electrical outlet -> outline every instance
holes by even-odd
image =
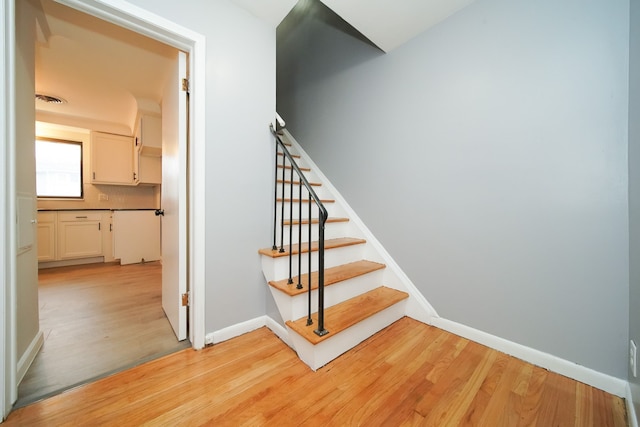
[[[632,373],[633,377],[637,377],[637,347],[634,341],[632,339],[630,342],[629,359],[630,369]]]
[[[100,193],[99,196],[99,201],[108,201],[109,199],[108,195],[104,193]]]

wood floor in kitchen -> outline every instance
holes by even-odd
[[[162,265],[158,262],[122,266],[114,263],[43,269],[39,271],[39,286],[40,328],[44,336],[44,345],[19,386],[17,408],[76,386],[190,346],[189,341],[178,342],[161,306],[162,293]]]

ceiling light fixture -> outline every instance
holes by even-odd
[[[36,100],[51,104],[64,104],[68,102],[62,98],[54,96],[48,95],[40,94],[36,93],[35,96]]]

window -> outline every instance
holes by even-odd
[[[83,194],[82,169],[82,143],[44,138],[36,138],[36,188],[37,196],[41,198],[82,198]]]

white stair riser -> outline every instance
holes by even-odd
[[[300,215],[298,202],[293,204],[286,202],[284,205],[284,217],[286,221],[293,217],[294,221],[299,220]],[[344,217],[344,212],[339,209],[335,204],[324,204],[329,218],[337,218]],[[279,225],[282,214],[281,204],[279,201],[276,212],[276,221]],[[303,203],[302,215],[303,221],[308,219],[309,217],[307,206]],[[319,214],[318,210],[314,208],[311,215],[312,219],[319,219]],[[293,206],[293,212],[291,212],[290,206]]]
[[[290,185],[285,182],[284,191],[283,191],[281,182],[279,183],[277,189],[277,194],[279,198],[284,194],[286,198],[289,198],[292,193],[296,199],[299,198],[300,190],[297,184],[294,184],[293,189],[291,189]],[[324,199],[332,199],[332,196],[328,192],[323,186],[312,186],[313,190],[319,198]],[[308,201],[309,195],[308,191],[303,186],[302,191],[302,197],[304,201]],[[294,181],[298,181],[295,178]]]
[[[374,289],[382,285],[383,270],[379,270],[360,276],[356,277],[325,287],[325,308],[327,308],[354,297]],[[296,320],[308,315],[308,292],[292,297],[270,286],[270,288],[278,307],[283,320]],[[314,312],[318,311],[318,290],[313,290],[311,294],[312,298],[311,311]],[[307,284],[303,282],[303,285],[306,289]],[[294,283],[298,282],[294,277]]]
[[[298,355],[311,369],[315,371],[334,359],[381,330],[390,325],[404,316],[406,299],[364,320],[349,328],[349,330],[338,334],[323,341],[315,346],[289,328],[289,334]],[[317,324],[312,326],[316,328]]]
[[[285,169],[284,177],[282,173],[282,168],[278,168],[277,173],[277,179],[280,180],[291,181],[292,176],[290,169]],[[304,171],[303,169],[302,173],[310,184],[312,182],[317,182],[317,179],[311,171]],[[294,170],[293,175],[293,181],[295,182],[299,181],[298,175]],[[305,166],[299,165],[301,168]],[[272,179],[276,177],[274,176]],[[316,180],[313,179],[316,178]],[[285,185],[286,186],[289,184]]]
[[[362,259],[362,252],[364,248],[365,244],[359,244],[350,246],[325,250],[325,269],[343,264],[357,261]],[[263,272],[267,281],[284,279],[288,277],[289,273],[289,257],[287,256],[276,258],[262,256],[262,266]],[[308,273],[308,253],[302,253],[302,273]],[[318,271],[318,251],[312,253],[312,271]],[[294,255],[292,261],[292,270],[294,275],[298,275],[298,255]]]
[[[340,222],[336,223],[330,223],[325,225],[325,240],[344,237],[344,236],[349,235],[350,227],[349,223],[345,222]],[[300,227],[296,225],[290,226],[285,225],[283,230],[284,232],[282,237],[279,229],[278,228],[276,238],[279,246],[280,242],[280,238],[284,238],[284,246],[289,245],[290,241],[290,229],[292,232],[292,239],[294,244],[298,244],[299,230]],[[309,243],[309,226],[304,224],[301,228],[301,236],[303,244]],[[316,224],[312,224],[311,229],[312,241],[318,241],[318,232],[319,226]]]

